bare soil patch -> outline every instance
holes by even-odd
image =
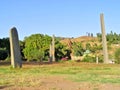
[[[31,87],[26,87],[18,86],[20,87],[16,86],[2,86],[1,85],[0,90],[120,90],[120,85],[110,84],[94,84],[93,82],[93,84],[86,82],[73,82],[69,80],[67,80],[63,77],[57,76],[50,76],[48,77],[40,78],[40,84],[39,86]]]

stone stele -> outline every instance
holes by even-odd
[[[10,43],[11,57],[11,64],[13,68],[21,68],[22,66],[22,62],[20,50],[19,41],[17,29],[14,27],[12,29],[11,27],[10,34]]]

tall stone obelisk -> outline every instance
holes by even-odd
[[[49,55],[49,62],[52,62],[52,44],[50,44]]]
[[[105,29],[104,20],[104,16],[102,12],[100,15],[101,26],[102,38],[103,51],[104,61],[105,64],[109,63],[108,60],[108,54],[107,45],[106,38]]]
[[[49,54],[49,62],[55,62],[56,61],[55,58],[55,36],[53,34],[52,39],[52,41],[50,45]]]
[[[21,68],[22,67],[22,63],[20,50],[19,41],[17,29],[14,27],[10,30],[10,43],[11,57],[11,64],[13,68]]]
[[[53,34],[52,41],[52,61],[55,62],[55,36]]]

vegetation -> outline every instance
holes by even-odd
[[[114,32],[114,34],[112,31],[106,35],[108,43],[111,44],[120,44],[120,34],[118,34]],[[99,38],[99,41],[102,41],[102,37],[101,33],[97,33],[97,37]]]
[[[115,57],[116,63],[120,64],[120,48],[116,50],[115,53]]]
[[[4,39],[0,39],[0,60],[4,60],[10,56],[10,47],[9,38],[2,38]]]
[[[41,81],[42,78],[45,78],[53,76],[58,77],[58,78],[64,76],[64,78],[65,78],[74,82],[88,82],[92,84],[98,83],[105,84],[103,83],[119,84],[120,82],[120,77],[119,79],[120,74],[120,70],[119,65],[115,64],[108,65],[98,64],[80,63],[76,62],[66,61],[67,62],[62,62],[58,64],[45,65],[27,66],[24,65],[24,67],[20,69],[15,69],[11,68],[8,66],[0,66],[0,74],[1,76],[0,81],[0,85],[9,86],[13,85],[17,87],[19,86],[22,87],[34,87],[40,86],[42,82]]]
[[[44,58],[45,58],[46,51],[49,50],[49,46],[51,42],[51,37],[47,36],[49,35],[38,34],[34,34],[30,36],[25,38],[24,43],[25,41],[25,49],[24,47],[23,52],[25,57],[28,61],[33,60],[40,60],[40,61]]]
[[[71,59],[71,55],[81,57],[83,57],[83,61],[88,62],[95,62],[95,58],[98,57],[99,57],[99,62],[102,62],[102,46],[101,42],[102,38],[101,39],[102,35],[99,33],[97,33],[97,38],[92,36],[92,34],[87,36],[87,37],[88,38],[84,37],[85,39],[75,41],[75,38],[68,38],[69,40],[68,44],[65,44],[60,41],[67,39],[66,38],[56,37],[55,38],[55,57],[57,61],[67,57],[67,59]],[[49,50],[52,39],[52,37],[47,35],[39,34],[33,34],[27,37],[22,41],[20,41],[20,45],[22,58],[24,60],[30,61],[32,60],[39,61],[48,60],[49,58]],[[120,48],[119,43],[120,45],[120,34],[113,33],[112,31],[105,36],[107,36],[108,48],[110,59],[115,59],[116,63],[119,63],[119,59],[118,59],[119,54],[117,54],[118,50],[116,49]],[[0,39],[0,60],[10,59],[10,47],[9,38],[2,38],[4,39]],[[89,39],[92,38],[94,39]],[[91,55],[88,55],[89,54]],[[87,60],[88,59],[90,60]]]
[[[69,48],[66,48],[68,47],[64,45],[57,40],[55,42],[55,56],[57,61],[62,59],[63,58],[68,57],[66,58],[70,59],[70,54],[71,52]]]
[[[107,83],[112,84],[119,84],[120,82],[119,75],[120,77],[120,72],[119,64],[95,64],[96,58],[97,57],[99,58],[99,62],[103,62],[103,56],[101,50],[102,50],[101,39],[101,34],[97,34],[99,41],[91,40],[87,41],[75,42],[76,41],[70,43],[70,48],[66,45],[60,42],[61,38],[59,37],[55,37],[55,57],[57,61],[63,59],[61,58],[67,57],[67,59],[71,59],[71,53],[76,56],[80,56],[84,57],[83,62],[65,61],[66,62],[61,61],[58,65],[57,63],[48,65],[24,65],[24,67],[20,69],[14,69],[9,66],[6,66],[0,65],[0,77],[1,75],[0,82],[0,86],[7,86],[26,87],[38,87],[42,84],[45,84],[40,80],[43,78],[48,78],[52,76],[55,77],[63,77],[64,75],[64,78],[73,82],[85,82],[93,84],[97,84],[98,83],[103,84]],[[24,41],[20,41],[21,52],[22,56],[23,59],[27,59],[27,61],[35,60],[36,61],[40,61],[47,60],[49,57],[49,47],[52,39],[50,36],[41,34],[34,34],[30,36],[25,38]],[[116,63],[120,63],[120,57],[119,52],[120,54],[120,48],[119,43],[120,45],[120,40],[118,39],[120,35],[112,32],[109,34],[107,34],[107,39],[109,48],[108,48],[110,56],[114,55],[115,61]],[[4,39],[0,39],[0,60],[3,60],[10,57],[10,51],[9,38],[2,38]],[[84,62],[89,62],[87,63],[82,63]]]
[[[3,48],[0,48],[0,60],[5,60],[8,56],[7,50]]]
[[[83,62],[88,62],[92,63],[96,62],[96,58],[88,55],[86,55],[83,60]]]
[[[49,56],[49,50],[52,39],[50,36],[41,34],[34,34],[30,36],[25,38],[24,42],[21,42],[21,49],[22,47],[21,51],[23,51],[22,55],[26,58],[25,59],[29,60],[27,61],[34,60],[39,61],[48,60]],[[55,56],[56,60],[60,60],[62,57],[66,57],[66,55],[69,59],[70,55],[70,50],[66,48],[67,47],[59,42],[60,38],[54,38],[56,39],[55,42]]]
[[[82,45],[82,43],[78,42],[76,43],[75,41],[72,46],[73,50],[73,55],[78,56],[83,56],[83,55],[85,51]]]

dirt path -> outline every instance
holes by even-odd
[[[30,87],[18,86],[20,87],[16,86],[2,86],[1,85],[0,90],[120,90],[120,85],[105,84],[95,84],[87,83],[83,82],[85,83],[77,82],[73,82],[69,80],[64,79],[66,78],[61,77],[57,76],[59,77],[51,76],[53,77],[46,77],[45,79],[45,77],[40,80],[38,80],[39,84],[39,86]]]

